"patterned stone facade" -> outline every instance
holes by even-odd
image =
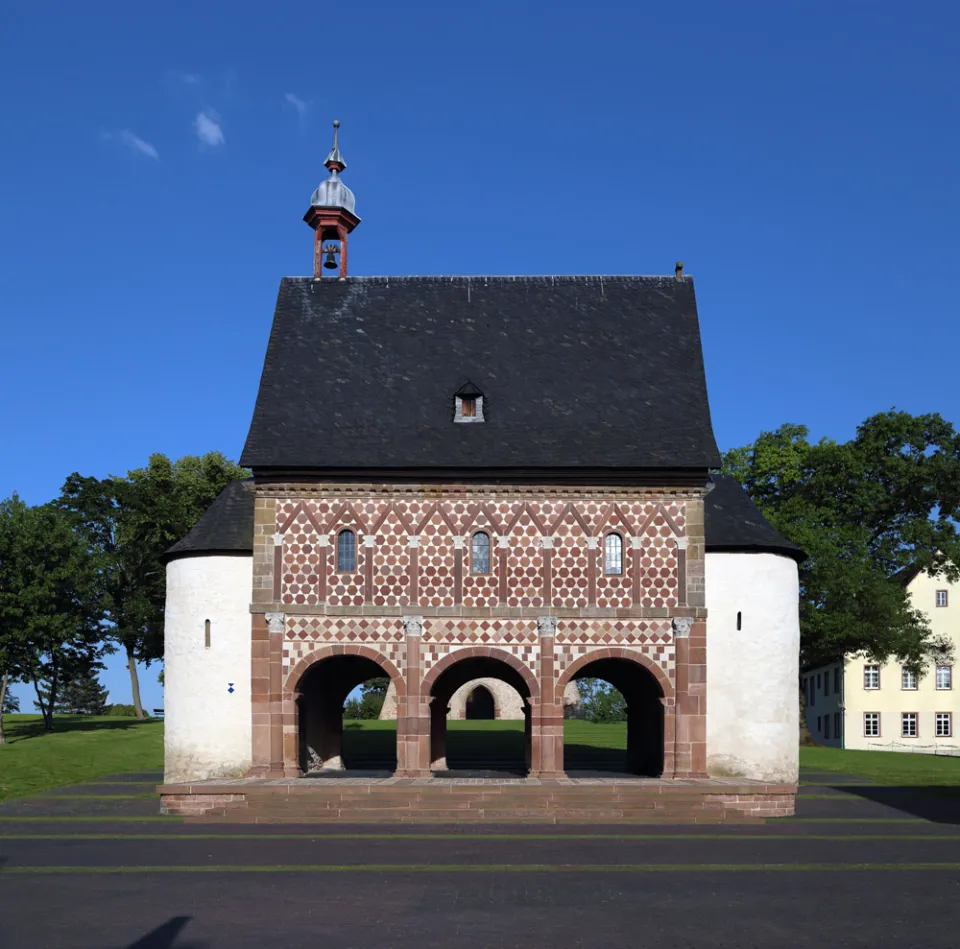
[[[644,667],[657,681],[664,710],[665,776],[705,773],[705,647],[703,491],[695,488],[655,489],[423,485],[262,484],[257,486],[252,597],[254,774],[298,774],[297,684],[304,670],[324,656],[357,655],[373,659],[395,683],[398,700],[398,773],[423,775],[430,763],[430,690],[440,673],[460,658],[482,656],[502,660],[527,682],[532,734],[532,774],[562,772],[562,697],[564,688],[586,664],[606,657]],[[355,533],[356,562],[348,572],[337,571],[337,537],[344,529]],[[622,551],[622,572],[605,573],[605,539],[616,532]],[[489,572],[474,569],[472,537],[480,530],[489,538]]]

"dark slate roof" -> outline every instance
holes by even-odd
[[[258,469],[583,468],[702,469],[720,464],[709,413],[693,280],[670,277],[457,277],[350,278],[345,280],[282,279],[255,409],[240,463]],[[483,424],[454,424],[454,393],[469,380],[484,396]]]
[[[234,481],[227,485],[186,536],[171,547],[164,556],[168,560],[199,555],[230,554],[251,554],[253,546],[254,500],[254,487],[252,479]]]
[[[711,479],[713,486],[707,495],[705,505],[706,551],[774,552],[802,560],[805,556],[800,548],[781,537],[760,513],[734,477],[713,475]],[[253,549],[254,493],[252,480],[234,482],[227,486],[186,537],[167,551],[166,559],[220,553],[251,554]]]
[[[921,573],[922,569],[919,565],[914,564],[910,564],[893,574],[893,578],[903,586],[907,586]]]
[[[792,557],[799,562],[806,558],[806,554],[796,545],[782,537],[762,514],[736,479],[731,476],[713,474],[711,478],[711,487],[705,499],[705,536],[707,552],[770,552]]]

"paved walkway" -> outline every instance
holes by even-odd
[[[939,789],[883,788],[852,777],[804,772],[796,817],[758,826],[538,827],[522,825],[395,828],[385,826],[201,825],[158,816],[155,773],[120,775],[0,805],[0,948],[11,949],[236,949],[300,946],[465,949],[674,946],[707,947],[954,947],[960,915],[960,797]]]

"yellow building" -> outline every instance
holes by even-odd
[[[956,733],[960,704],[953,680],[953,658],[960,653],[960,584],[951,584],[943,577],[934,578],[916,570],[908,570],[902,574],[913,606],[926,614],[934,635],[950,642],[953,653],[938,662],[929,662],[918,677],[894,662],[876,663],[862,655],[849,654],[841,661],[806,671],[800,680],[806,699],[806,725],[818,744],[840,748],[922,752],[960,755],[960,745]]]

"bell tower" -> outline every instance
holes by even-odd
[[[333,146],[324,163],[330,174],[313,193],[310,206],[303,219],[315,231],[314,248],[314,278],[325,277],[324,270],[331,277],[346,278],[348,271],[348,236],[361,221],[354,212],[355,200],[353,192],[341,182],[339,175],[347,167],[338,146],[339,121],[335,119]]]

